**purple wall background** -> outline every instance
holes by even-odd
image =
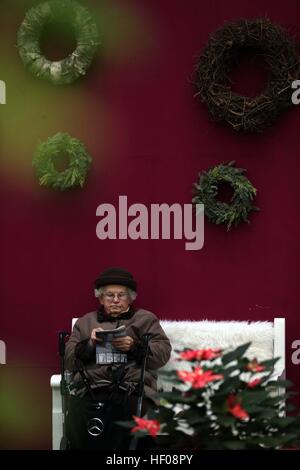
[[[300,388],[299,367],[291,363],[291,341],[300,338],[299,303],[299,267],[300,229],[298,108],[283,115],[267,133],[257,136],[241,136],[226,127],[210,122],[205,107],[193,98],[194,90],[189,80],[196,60],[211,33],[226,21],[243,17],[268,16],[288,29],[300,39],[298,0],[290,0],[285,4],[271,0],[189,2],[185,4],[178,0],[82,2],[94,11],[102,31],[103,45],[87,77],[73,86],[60,88],[41,83],[24,70],[18,58],[16,46],[16,31],[30,2],[3,0],[1,8],[0,78],[6,81],[8,90],[7,105],[1,107],[0,149],[1,155],[1,216],[0,247],[1,252],[0,337],[7,344],[7,365],[1,368],[2,426],[0,443],[3,448],[48,448],[51,444],[51,400],[49,383],[50,375],[60,370],[57,352],[57,330],[69,327],[71,318],[85,313],[97,306],[93,294],[93,280],[106,266],[119,265],[132,271],[139,283],[138,304],[166,319],[271,320],[276,316],[285,316],[287,320],[287,353],[288,377]],[[96,236],[96,207],[105,202],[117,205],[119,195],[128,195],[128,203],[189,203],[198,172],[226,160],[235,160],[238,166],[246,168],[248,177],[258,189],[256,203],[262,211],[251,215],[251,222],[227,233],[225,229],[206,223],[204,249],[196,252],[184,251],[184,241],[175,240],[98,240]],[[84,141],[94,159],[85,189],[60,194],[39,187],[31,166],[31,158],[37,142],[59,131],[65,131]],[[237,77],[243,90],[254,93],[261,84],[260,71],[243,64]]]

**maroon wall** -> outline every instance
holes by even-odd
[[[4,0],[1,7],[0,79],[5,80],[8,88],[7,104],[1,107],[1,232],[0,338],[7,344],[7,366],[1,366],[2,406],[6,419],[0,441],[3,448],[50,448],[51,429],[49,380],[52,373],[58,372],[57,330],[70,327],[70,319],[94,308],[93,281],[102,269],[111,265],[123,266],[133,272],[139,283],[138,304],[166,319],[271,320],[276,316],[285,316],[287,320],[287,356],[288,376],[300,388],[299,367],[291,363],[291,341],[300,338],[299,301],[300,220],[299,177],[299,111],[296,107],[281,117],[269,131],[261,135],[239,136],[229,128],[211,122],[204,106],[195,100],[191,76],[196,59],[207,41],[209,34],[228,20],[265,15],[287,28],[300,39],[299,23],[300,13],[298,0],[289,0],[284,4],[270,0],[235,1],[212,0],[208,2],[171,0],[84,2],[94,11],[102,31],[103,46],[87,78],[69,87],[52,87],[37,80],[24,70],[17,56],[16,31],[30,2]],[[235,160],[238,166],[246,168],[248,177],[258,189],[256,203],[261,210],[251,216],[251,225],[244,224],[229,232],[206,221],[204,249],[198,251],[185,251],[182,240],[99,240],[96,236],[96,207],[103,202],[117,204],[119,195],[128,195],[128,203],[189,203],[198,172],[225,160]],[[30,164],[37,142],[59,131],[66,131],[83,140],[94,159],[85,189],[59,193],[40,188]],[[259,73],[246,63],[239,76],[239,86],[251,93],[259,84]]]

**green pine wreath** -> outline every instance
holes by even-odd
[[[266,18],[258,18],[256,19],[245,19],[229,22],[212,34],[195,67],[194,81],[197,91],[195,96],[200,97],[201,101],[205,103],[212,118],[216,121],[226,121],[235,131],[248,132],[262,132],[272,125],[275,120],[283,111],[292,106],[292,84],[300,75],[300,62],[297,50],[296,43],[283,28]],[[255,55],[259,52],[264,61],[269,73],[269,77],[264,90],[255,97],[243,96],[233,91],[230,79],[230,72],[234,63],[238,61],[240,53],[251,49]]]
[[[90,164],[92,160],[90,156],[87,152],[83,143],[76,139],[65,133],[59,133],[40,143],[33,157],[32,163],[36,170],[40,185],[63,191],[75,187],[83,187]],[[55,168],[55,164],[54,160],[63,156],[67,155],[69,160],[69,165],[65,170],[59,171]]]
[[[39,4],[31,8],[27,13],[24,20],[19,29],[17,45],[19,49],[20,56],[25,67],[32,72],[35,76],[49,81],[54,84],[59,85],[69,84],[85,74],[91,63],[98,45],[98,29],[95,21],[87,9],[74,0],[51,0]],[[67,57],[59,61],[50,61],[43,55],[40,46],[40,41],[43,30],[47,24],[60,21],[66,23],[74,32],[76,39],[77,45],[74,51]]]
[[[236,162],[232,161],[228,163],[223,163],[205,172],[200,173],[198,182],[194,184],[194,188],[195,196],[192,201],[195,204],[204,204],[204,210],[205,214],[210,221],[215,224],[225,224],[228,231],[232,226],[237,226],[243,221],[249,223],[248,216],[251,211],[260,209],[254,206],[252,202],[256,194],[256,189],[249,180],[243,174],[245,170],[234,166]],[[218,200],[218,188],[220,183],[226,183],[230,185],[234,192],[231,200],[231,204],[226,203]]]

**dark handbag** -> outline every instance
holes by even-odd
[[[94,396],[98,398],[94,400],[87,399],[85,408],[86,436],[85,442],[88,448],[100,449],[107,450],[111,449],[120,450],[127,450],[129,443],[129,435],[128,430],[116,424],[116,421],[131,420],[128,392],[121,390],[115,390],[112,392],[109,390],[94,390]]]
[[[80,448],[93,449],[105,449],[127,450],[129,444],[128,431],[115,423],[116,421],[131,420],[129,397],[135,388],[122,382],[128,365],[123,364],[115,370],[112,382],[110,386],[103,388],[92,388],[90,377],[83,364],[77,361],[77,369],[80,373],[88,393],[83,397],[74,403],[74,407],[72,414],[79,427],[78,432],[79,443]],[[77,422],[76,415],[80,414],[81,418]]]

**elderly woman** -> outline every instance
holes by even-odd
[[[157,318],[152,312],[131,306],[136,297],[137,285],[131,273],[121,268],[109,268],[103,272],[95,282],[95,294],[101,304],[98,311],[91,312],[78,319],[66,347],[65,358],[66,369],[72,373],[73,377],[70,388],[71,392],[66,420],[67,436],[71,449],[88,448],[111,449],[128,449],[128,442],[125,431],[113,421],[131,419],[137,408],[137,389],[141,376],[141,359],[143,355],[143,345],[142,338],[145,333],[150,334],[149,346],[145,372],[145,396],[143,403],[142,415],[155,403],[154,396],[157,390],[157,370],[170,359],[171,345]],[[123,336],[115,336],[112,342],[113,349],[120,354],[102,355],[101,364],[96,358],[97,345],[103,345],[103,330],[111,330],[121,326],[126,327]]]

